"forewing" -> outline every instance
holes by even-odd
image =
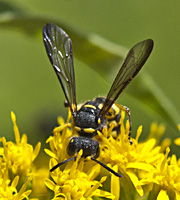
[[[43,31],[43,39],[45,46],[47,54],[51,63],[60,82],[64,93],[67,100],[72,113],[78,112],[77,111],[76,95],[75,90],[75,79],[74,72],[73,59],[72,44],[71,40],[65,31],[57,26],[49,23],[44,26]]]
[[[116,77],[113,83],[105,101],[100,113],[101,116],[105,116],[108,111],[114,102],[118,97],[124,89],[131,81],[137,74],[140,70],[150,55],[153,48],[153,40],[149,39],[147,39],[133,46],[127,55],[125,60]]]

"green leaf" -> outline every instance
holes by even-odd
[[[122,59],[125,55],[126,49],[117,45],[113,44],[110,42],[104,39],[99,36],[91,34],[85,34],[81,33],[70,27],[68,27],[63,23],[55,21],[50,19],[49,20],[39,17],[19,15],[21,16],[11,16],[11,17],[7,16],[3,17],[2,21],[0,17],[0,28],[10,28],[16,31],[21,32],[32,37],[42,37],[42,29],[45,24],[49,22],[52,22],[63,28],[70,36],[73,42],[73,50],[76,57],[80,60],[84,62],[102,76],[109,76],[109,68],[119,64]],[[108,46],[113,50],[108,50],[104,45]],[[116,49],[119,53],[115,53]]]

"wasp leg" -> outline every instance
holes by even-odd
[[[127,107],[122,105],[116,104],[116,105],[120,110],[125,111],[128,117],[129,123],[129,131],[128,138],[130,142],[131,145],[132,143],[131,137],[132,123],[130,113],[130,109]]]

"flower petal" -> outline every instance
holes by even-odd
[[[167,194],[165,190],[161,190],[158,195],[157,200],[169,200],[169,196]]]

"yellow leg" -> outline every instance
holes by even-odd
[[[130,138],[131,138],[131,137],[132,123],[130,113],[130,109],[128,107],[121,105],[120,105],[116,103],[116,106],[121,110],[125,112],[126,112],[127,116],[128,116],[129,124],[130,125],[129,128],[129,133],[128,138],[130,142],[131,145],[132,143],[132,142]]]

